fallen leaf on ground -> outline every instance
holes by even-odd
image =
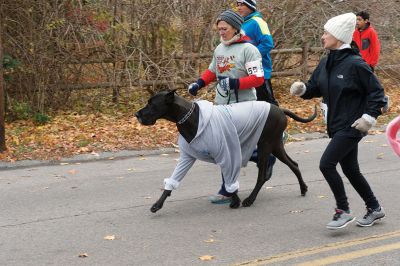
[[[78,257],[83,258],[84,258],[88,257],[88,253],[82,253],[78,255]]]
[[[202,255],[204,256],[200,256],[199,259],[203,261],[209,261],[215,258],[214,256],[208,255]]]
[[[212,243],[216,242],[216,240],[211,238],[212,239],[204,240],[205,243]]]
[[[78,170],[72,169],[68,171],[68,173],[73,175],[77,173],[77,171]]]
[[[178,133],[175,124],[165,120],[158,121],[157,126],[149,127],[141,125],[136,119],[132,118],[131,111],[137,109],[136,103],[126,110],[120,110],[121,105],[107,105],[100,113],[97,109],[93,114],[92,106],[88,105],[79,115],[75,110],[76,106],[72,106],[70,111],[55,112],[50,115],[54,118],[47,124],[39,127],[35,125],[32,119],[6,122],[6,130],[7,150],[0,154],[0,160],[13,163],[18,160],[58,160],[76,155],[86,153],[96,157],[102,152],[113,152],[121,150],[145,150],[163,148],[172,148],[179,153],[179,147],[176,142]],[[310,113],[310,102],[319,104],[319,98],[308,101],[300,101],[295,97],[287,97],[287,87],[293,83],[294,79],[290,78],[273,79],[274,95],[282,107],[293,110],[298,114],[306,116]],[[307,145],[298,141],[304,141],[305,137],[292,137],[296,134],[305,132],[309,133],[316,132],[326,134],[326,128],[320,115],[314,121],[305,124],[289,121],[287,131],[290,135],[289,142],[285,144]],[[386,94],[390,95],[393,103],[399,103],[398,82],[394,82],[388,79],[383,79]],[[400,106],[393,104],[388,113],[381,116],[378,122],[380,128],[400,112]],[[208,93],[205,99],[213,102],[214,97],[213,93]],[[382,134],[385,132],[372,130],[371,133]],[[376,141],[376,146],[382,143]],[[144,97],[140,91],[140,98]],[[132,95],[127,96],[130,100]],[[137,96],[134,91],[133,96]]]
[[[317,197],[322,199],[323,198],[327,198],[327,196],[321,195]]]
[[[104,239],[107,240],[115,240],[115,235],[107,235],[109,236],[105,236]]]

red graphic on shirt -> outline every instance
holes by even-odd
[[[225,72],[228,72],[235,67],[234,60],[234,56],[225,57],[221,56],[219,57],[217,57],[217,68],[219,73],[221,74]]]

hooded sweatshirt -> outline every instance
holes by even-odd
[[[259,139],[269,114],[270,104],[262,101],[249,101],[227,105],[213,105],[211,102],[202,100],[195,103],[199,106],[199,122],[197,134],[189,144],[180,134],[177,141],[180,148],[180,157],[177,165],[171,177],[164,180],[165,190],[171,190],[176,189],[188,171],[197,159],[216,164],[220,166],[223,179],[225,184],[225,188],[228,192],[232,193],[238,190],[239,186],[238,178],[240,173],[240,168],[246,166]]]
[[[215,104],[219,105],[247,101],[256,101],[257,97],[256,96],[255,86],[247,86],[250,84],[257,84],[257,86],[261,85],[263,81],[263,72],[260,52],[259,52],[257,48],[249,42],[249,38],[247,36],[243,36],[237,41],[228,45],[221,43],[216,47],[212,60],[207,71],[201,76],[207,86],[213,79],[230,78],[239,79],[240,85],[238,92],[238,99],[236,99],[235,90],[226,91],[218,84],[216,88]],[[261,83],[257,83],[257,79],[261,79]],[[252,71],[254,68],[256,71]]]

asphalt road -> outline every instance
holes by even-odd
[[[155,214],[148,210],[161,194],[162,180],[171,174],[178,158],[178,153],[157,154],[100,160],[52,164],[26,164],[22,167],[2,164],[0,174],[0,265],[233,265],[303,265],[400,265],[400,194],[400,158],[396,157],[387,145],[384,135],[375,135],[362,139],[359,155],[361,168],[387,213],[386,219],[370,228],[359,228],[354,223],[339,231],[326,230],[325,225],[333,216],[334,200],[326,182],[318,169],[319,159],[329,139],[316,139],[286,144],[287,153],[299,163],[304,179],[310,188],[306,197],[301,197],[296,177],[284,164],[277,162],[272,179],[264,187],[252,207],[233,210],[226,205],[211,205],[206,198],[216,192],[220,183],[219,169],[214,165],[197,161],[180,186],[165,203],[164,208]],[[240,197],[244,199],[255,184],[257,167],[251,162],[247,168],[242,169],[240,180]],[[362,216],[365,212],[363,202],[345,179],[350,205],[355,215]]]

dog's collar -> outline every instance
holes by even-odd
[[[178,121],[177,124],[183,124],[190,116],[193,112],[195,108],[195,103],[192,103],[192,105],[190,109],[181,120]]]

